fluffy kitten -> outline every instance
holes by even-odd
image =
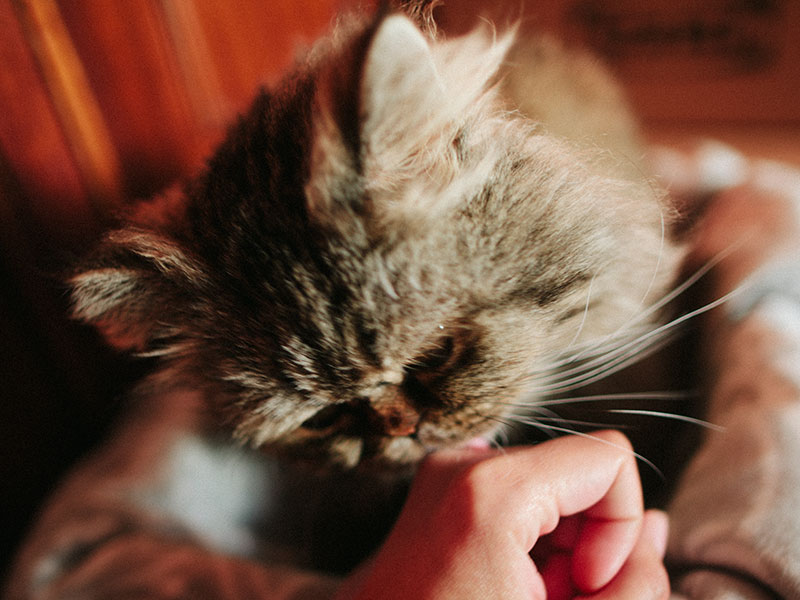
[[[101,326],[114,340],[160,358],[165,379],[204,390],[206,398],[237,437],[258,447],[322,464],[390,468],[414,463],[430,450],[478,435],[491,437],[536,397],[536,390],[565,353],[580,349],[589,356],[594,342],[627,340],[654,316],[644,310],[660,296],[673,273],[674,253],[664,236],[666,208],[658,191],[638,174],[631,120],[606,77],[583,58],[570,58],[546,43],[528,42],[512,47],[514,37],[480,30],[467,37],[442,41],[427,22],[392,13],[370,21],[347,20],[276,91],[261,93],[167,220],[147,226],[133,223],[109,234],[101,248],[72,279],[76,316]],[[602,117],[563,119],[564,102],[575,112]]]

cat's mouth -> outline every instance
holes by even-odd
[[[277,449],[283,455],[318,469],[338,469],[393,473],[408,473],[429,453],[444,447],[457,446],[474,437],[475,431],[458,426],[438,409],[429,409],[419,412],[397,404],[380,413],[363,400],[327,406],[305,421],[293,435],[290,444]]]
[[[405,436],[366,436],[362,437],[342,434],[289,445],[281,445],[266,449],[276,452],[293,462],[304,465],[315,470],[357,470],[369,472],[406,473],[413,469],[432,449],[421,442],[416,434]]]
[[[354,400],[346,403],[339,403],[325,407],[303,423],[295,436],[296,440],[304,442],[296,449],[301,452],[309,451],[319,461],[332,463],[343,468],[368,467],[393,468],[418,462],[426,454],[426,446],[420,438],[420,428],[424,426],[426,410],[419,410],[398,395],[386,399],[378,406],[365,399]]]
[[[380,437],[394,437],[415,436],[426,411],[417,409],[398,394],[376,407],[366,399],[354,400],[350,402],[333,404],[324,408],[301,424],[301,428],[308,436],[328,436],[337,434],[363,436],[372,435]]]
[[[303,422],[299,428],[269,449],[316,468],[358,469],[368,471],[404,471],[414,467],[429,452],[458,441],[444,439],[437,432],[439,428],[433,424],[439,417],[439,410],[432,408],[421,408],[396,395],[388,395],[378,404],[366,399],[358,399],[325,407]]]

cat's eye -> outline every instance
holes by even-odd
[[[351,414],[349,404],[333,404],[322,409],[314,415],[302,423],[301,427],[308,430],[315,431],[325,431],[335,427],[338,427],[348,420]]]
[[[437,346],[433,348],[420,357],[415,362],[415,368],[431,371],[441,369],[455,356],[456,343],[453,336],[445,336],[438,342]]]
[[[446,328],[442,326],[439,327],[441,335],[435,343],[408,365],[407,373],[414,378],[424,383],[429,383],[444,376],[462,364],[473,360],[477,339],[477,332],[471,327],[463,324]]]

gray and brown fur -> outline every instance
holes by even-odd
[[[515,40],[483,28],[464,38],[447,39],[397,13],[370,19],[345,19],[276,90],[260,94],[166,222],[144,226],[133,223],[109,234],[102,246],[71,279],[76,316],[99,325],[117,342],[160,357],[166,377],[200,390],[241,440],[266,449],[343,467],[411,464],[433,448],[496,432],[520,401],[530,402],[531,376],[568,349],[618,332],[660,297],[673,274],[675,253],[663,234],[670,214],[658,190],[636,174],[637,148],[631,117],[605,73],[549,45]],[[552,117],[557,104],[600,116],[584,127],[585,118]],[[545,97],[551,85],[558,94],[572,92],[571,100]]]

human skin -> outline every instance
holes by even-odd
[[[374,559],[340,589],[338,599],[454,599],[555,600],[576,599],[659,600],[669,597],[669,584],[662,560],[668,532],[664,513],[644,511],[636,462],[627,438],[615,431],[594,432],[591,438],[569,436],[535,446],[498,451],[479,444],[432,454],[421,466],[399,520]]]

